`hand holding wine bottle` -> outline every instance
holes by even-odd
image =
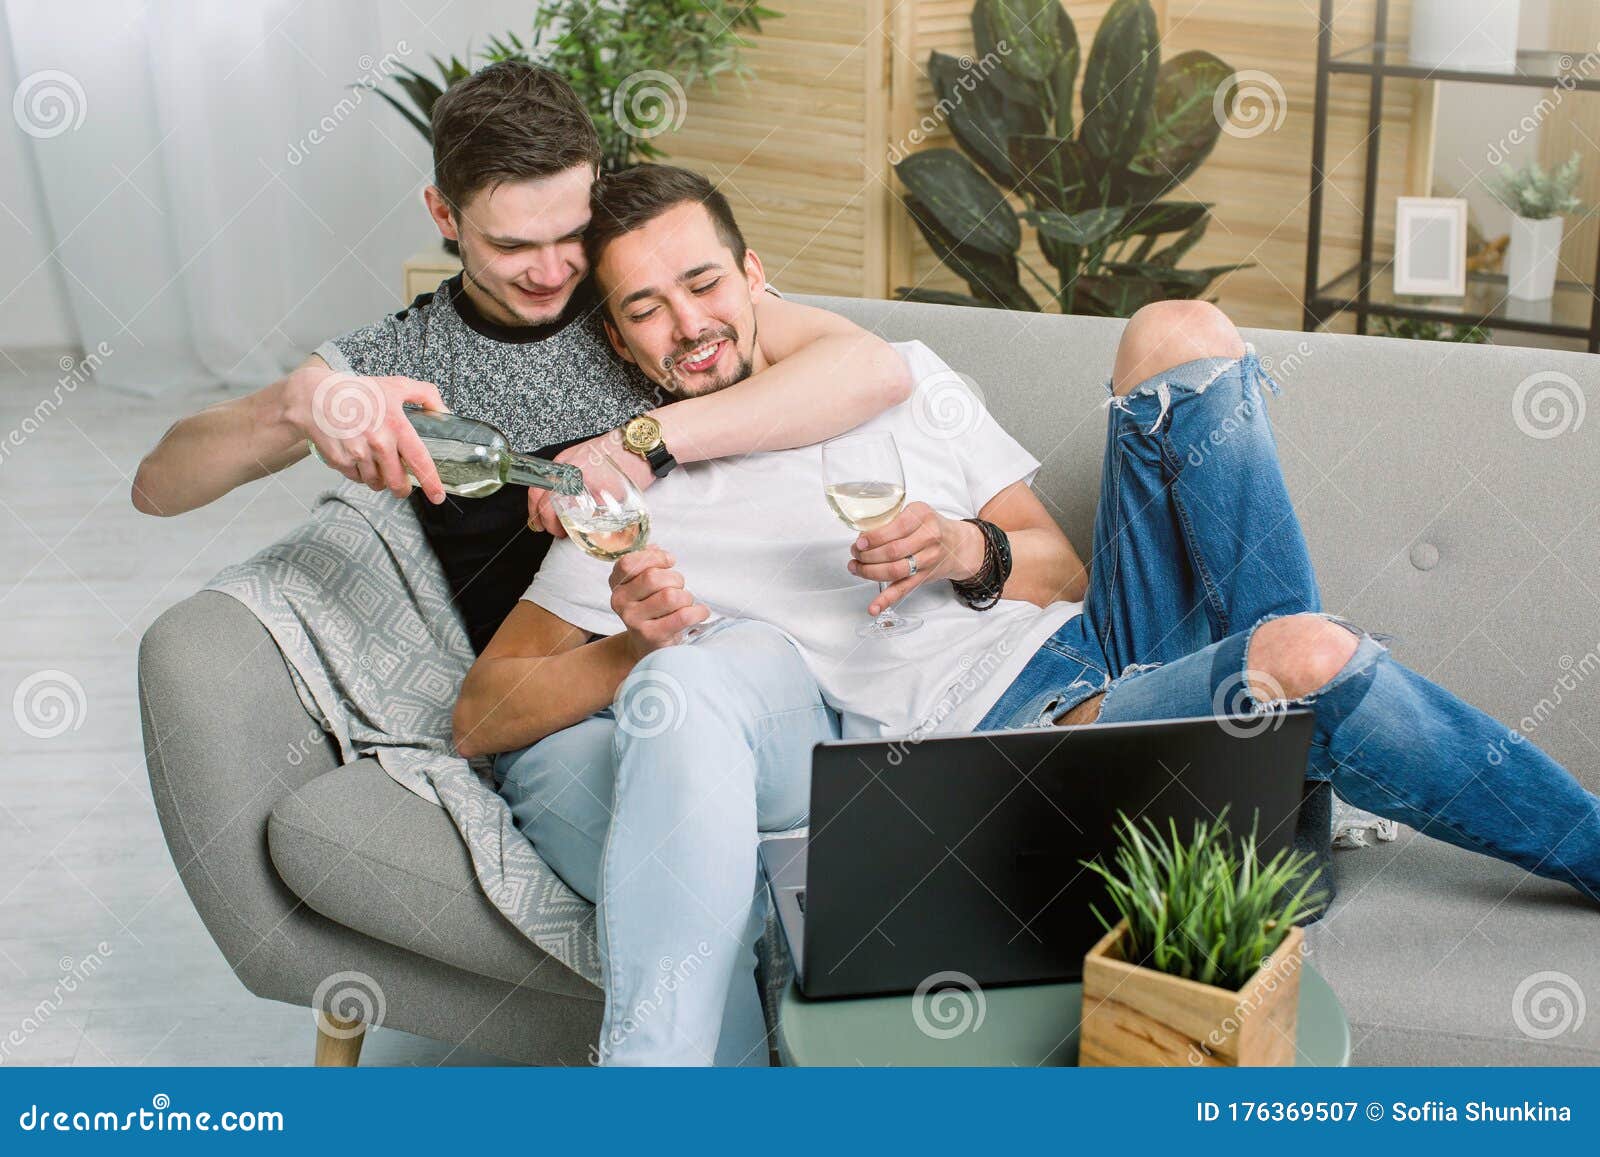
[[[428,499],[436,505],[444,500],[446,489],[419,434],[408,419],[407,405],[448,413],[435,384],[400,376],[368,377],[330,370],[320,364],[301,367],[286,379],[282,397],[282,420],[304,435],[315,457],[337,472],[376,491],[388,490],[398,498],[408,497],[413,484],[419,485]]]

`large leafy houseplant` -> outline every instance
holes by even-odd
[[[936,148],[912,154],[893,166],[907,190],[903,204],[939,259],[967,283],[971,296],[917,288],[897,290],[900,299],[1126,317],[1149,301],[1203,296],[1216,278],[1240,266],[1182,269],[1178,262],[1202,239],[1210,219],[1210,205],[1171,196],[1211,152],[1223,127],[1233,68],[1209,52],[1190,51],[1162,62],[1154,12],[1147,0],[1116,0],[1106,14],[1085,61],[1073,22],[1058,0],[978,0],[970,15],[977,57],[999,63],[981,74],[949,55],[933,52],[928,69],[936,96],[960,149]],[[1041,273],[1023,256],[1024,224],[1033,230],[1054,277]],[[1074,114],[1080,62],[1083,66],[1081,116]],[[1024,271],[1044,294],[1043,305],[1021,278]]]
[[[596,124],[604,153],[603,170],[611,171],[665,155],[651,141],[654,131],[681,114],[673,105],[682,99],[682,91],[702,79],[712,82],[725,73],[747,80],[751,73],[741,62],[745,31],[761,32],[761,21],[782,15],[751,0],[550,0],[538,9],[527,42],[512,31],[490,39],[488,47],[476,54],[484,64],[513,58],[543,64],[557,71],[573,86]],[[444,90],[472,73],[469,61],[432,57],[438,80],[402,64],[394,80],[399,96],[380,87],[377,92],[430,142],[432,107]],[[637,95],[647,124],[614,115],[614,106],[632,79],[646,77],[650,90]]]

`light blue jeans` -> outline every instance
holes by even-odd
[[[1252,350],[1242,359],[1204,359],[1169,370],[1111,402],[1101,491],[1095,524],[1090,585],[1083,612],[1048,639],[976,729],[1042,726],[1096,692],[1105,691],[1100,722],[1258,713],[1279,706],[1252,702],[1246,669],[1251,635],[1259,623],[1284,615],[1320,612],[1320,597],[1305,542],[1282,479],[1261,387],[1275,389]],[[1329,683],[1301,701],[1316,713],[1307,777],[1330,781],[1342,799],[1457,846],[1506,860],[1534,874],[1571,884],[1600,901],[1600,801],[1548,755],[1520,738],[1508,744],[1506,727],[1393,659],[1379,639],[1336,619],[1359,638],[1354,655]]]
[[[638,664],[620,688],[611,708],[527,748],[497,756],[494,772],[519,827],[551,866],[573,889],[597,905],[606,1007],[595,1060],[612,1065],[766,1065],[766,1027],[756,984],[754,948],[766,924],[767,904],[756,861],[758,834],[804,825],[809,804],[811,752],[815,742],[839,737],[839,725],[797,651],[777,629],[749,620],[726,619],[691,644],[657,650]]]

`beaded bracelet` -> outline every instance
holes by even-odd
[[[969,518],[963,520],[976,525],[983,534],[985,544],[983,562],[977,574],[966,580],[951,580],[955,593],[969,608],[981,611],[990,609],[997,604],[1012,570],[1013,560],[1008,538],[1004,531],[993,523],[977,518]]]

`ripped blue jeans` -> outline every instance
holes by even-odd
[[[1104,691],[1100,722],[1251,713],[1282,705],[1254,702],[1246,673],[1251,635],[1260,623],[1279,616],[1321,612],[1320,598],[1305,541],[1284,485],[1261,387],[1277,392],[1251,348],[1242,359],[1213,358],[1186,363],[1144,383],[1122,398],[1112,396],[1088,592],[1083,611],[1047,640],[977,727],[977,731],[1046,725],[1089,697]],[[1352,657],[1332,681],[1301,701],[1316,713],[1307,778],[1326,780],[1350,803],[1466,849],[1511,862],[1534,874],[1564,881],[1600,901],[1600,800],[1532,743],[1519,743],[1494,763],[1486,755],[1504,747],[1505,726],[1394,660],[1379,638],[1334,618],[1360,640]]]

